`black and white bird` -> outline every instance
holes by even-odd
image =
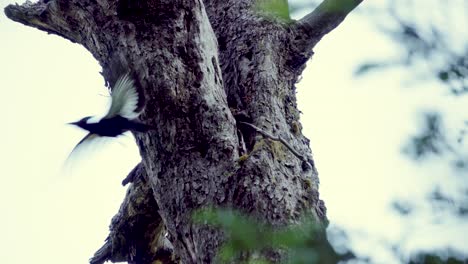
[[[116,137],[127,131],[142,132],[146,132],[152,129],[151,125],[144,124],[135,120],[140,114],[138,110],[139,97],[133,81],[127,73],[117,80],[111,93],[111,105],[106,115],[97,122],[89,122],[91,117],[92,116],[85,117],[78,121],[70,123],[90,132],[74,147],[74,148],[70,154],[70,156],[78,149],[82,146],[102,137]]]

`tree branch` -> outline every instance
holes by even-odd
[[[330,32],[343,22],[347,15],[364,0],[324,0],[316,9],[298,21],[295,27],[295,32],[293,38],[293,44],[295,47],[296,54],[293,55],[296,67],[302,66],[313,54],[312,50],[316,44],[320,41],[323,36]]]
[[[307,15],[298,22],[310,36],[309,41],[310,48],[313,48],[318,41],[325,35],[337,27],[353,9],[357,7],[363,0],[324,0],[315,10]]]
[[[14,21],[21,23],[27,26],[33,27],[51,34],[55,34],[63,37],[75,43],[80,41],[80,36],[77,31],[72,30],[69,23],[63,17],[60,13],[59,3],[56,1],[41,1],[34,3],[28,1],[20,5],[16,4],[5,7],[4,11],[7,17]]]

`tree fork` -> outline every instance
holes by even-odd
[[[295,222],[304,213],[313,213],[318,223],[326,224],[325,206],[319,198],[317,173],[307,139],[301,133],[295,93],[295,84],[312,53],[312,49],[321,37],[336,27],[361,0],[326,0],[317,9],[302,20],[285,23],[261,16],[254,9],[254,0],[150,0],[146,1],[110,0],[42,0],[36,3],[7,6],[4,11],[10,19],[68,39],[87,48],[103,67],[103,75],[108,84],[113,84],[121,74],[130,71],[146,102],[146,108],[139,118],[158,129],[144,135],[135,135],[143,162],[131,173],[143,175],[131,185],[120,210],[111,223],[111,233],[105,245],[96,254],[91,263],[101,263],[106,260],[134,263],[150,263],[167,255],[166,249],[175,251],[172,259],[178,258],[183,263],[212,263],[222,239],[222,232],[195,225],[190,221],[193,210],[209,205],[234,208],[261,218],[273,225],[283,225]],[[276,156],[270,147],[260,144],[262,135],[245,129],[239,122],[248,122],[264,132],[282,139],[305,158],[311,166],[302,166],[302,161],[288,150]],[[133,214],[128,214],[135,197],[146,197]],[[248,156],[240,162],[240,138],[244,138]],[[127,223],[133,223],[140,217],[146,221],[120,229]],[[335,9],[339,3],[346,3],[342,9]],[[167,231],[170,243],[164,239]],[[140,234],[139,239],[128,234]],[[128,230],[141,230],[135,233]]]

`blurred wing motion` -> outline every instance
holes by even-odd
[[[81,152],[79,151],[85,147],[85,146],[90,144],[91,143],[96,141],[100,136],[96,134],[90,133],[88,133],[73,149],[69,155],[67,159],[67,162],[70,161],[72,156],[76,155],[76,153]]]
[[[138,105],[138,99],[139,101],[138,93],[135,87],[134,82],[127,73],[117,80],[112,90],[111,95],[111,105],[108,112],[104,118],[111,118],[119,115],[128,119],[134,119],[139,116],[139,112],[136,112]]]
[[[111,104],[107,113],[99,122],[89,122],[90,117],[86,117],[76,122],[70,123],[71,124],[79,127],[89,132],[74,148],[67,159],[67,163],[72,156],[76,156],[78,151],[79,153],[88,146],[95,145],[96,141],[103,139],[114,138],[129,130],[139,132],[145,132],[153,128],[151,126],[132,120],[137,118],[140,113],[138,111],[139,96],[133,81],[129,76],[129,74],[125,74],[116,81],[111,93]]]

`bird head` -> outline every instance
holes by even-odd
[[[69,123],[68,124],[74,125],[79,127],[85,129],[86,125],[88,124],[87,122],[91,117],[92,116],[88,116],[86,117],[85,117],[78,121]]]

